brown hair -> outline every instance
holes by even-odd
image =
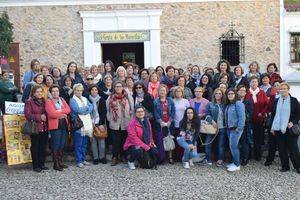
[[[219,73],[220,71],[221,73],[220,66],[222,63],[226,63],[227,65],[227,67],[226,72],[229,73],[230,71],[230,67],[231,67],[229,62],[227,60],[223,59],[224,60],[220,60],[217,65],[217,69]]]
[[[254,61],[250,63],[248,67],[250,72],[250,67],[254,65],[254,63],[257,67],[256,71],[259,72],[260,68],[258,62],[256,61]]]
[[[31,68],[32,69],[35,63],[38,62],[40,64],[39,60],[37,59],[33,59],[30,64]]]
[[[35,92],[39,89],[42,89],[43,91],[43,87],[41,86],[42,85],[34,84],[31,89],[31,96],[33,96]]]
[[[57,88],[58,88],[59,91],[60,89],[60,88],[58,84],[53,84],[51,87],[50,85],[49,92],[52,93],[52,89]]]
[[[271,63],[267,65],[267,73],[269,68],[269,67],[274,66],[275,70],[275,72],[278,72],[278,68],[276,64],[275,63]]]
[[[234,70],[234,75],[236,71],[236,69],[240,68],[241,70],[241,74],[244,74],[244,70],[243,67],[242,67],[239,65],[235,67]]]
[[[215,96],[218,91],[222,93],[222,96],[221,103],[225,103],[226,100],[225,95],[220,88],[216,88],[213,93],[212,96],[212,102],[215,103],[216,103],[216,101]]]

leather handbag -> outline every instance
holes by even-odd
[[[25,123],[22,128],[22,134],[27,135],[37,135],[39,134],[38,127],[37,123],[33,121],[29,121],[25,122]]]
[[[205,120],[201,120],[200,131],[200,133],[204,134],[208,134],[213,135],[217,134],[218,130],[218,127],[213,125],[213,124],[208,122],[206,117]]]
[[[294,124],[289,130],[290,134],[294,135],[298,136],[296,135],[300,135],[300,124],[298,123],[299,124]]]
[[[83,127],[83,123],[81,119],[80,119],[78,115],[76,115],[72,121],[72,122],[70,126],[71,131],[75,131],[82,128]]]
[[[101,139],[104,139],[108,137],[107,128],[106,130],[106,127],[104,131],[101,131],[99,127],[95,126],[94,127],[93,133],[94,137]]]

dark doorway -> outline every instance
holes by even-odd
[[[128,62],[132,62],[137,64],[140,68],[144,68],[144,43],[111,43],[109,44],[102,44],[103,60],[104,63],[107,60],[111,60],[114,64],[117,67],[125,64]]]
[[[240,53],[239,55],[240,50],[239,41],[237,40],[225,40],[221,42],[222,48],[222,59],[227,59],[225,60],[229,61],[232,66],[236,66],[236,65],[240,64]]]

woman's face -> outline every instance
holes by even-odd
[[[105,66],[105,71],[107,72],[111,72],[112,69],[109,63],[106,63]]]
[[[155,71],[157,72],[159,76],[163,76],[163,69],[161,68],[159,68]]]
[[[222,73],[226,73],[228,65],[227,67],[227,64],[224,62],[220,64],[220,70]]]
[[[141,74],[141,79],[146,80],[150,77],[149,76],[147,72],[146,71],[142,71]]]
[[[98,89],[95,87],[94,86],[91,90],[91,96],[95,97],[96,96],[98,95]]]
[[[250,85],[252,89],[256,89],[258,87],[258,83],[259,84],[257,79],[252,79],[250,83]]]
[[[59,89],[55,87],[56,88],[52,88],[51,93],[51,94],[54,99],[58,99],[59,97]]]
[[[83,88],[79,87],[78,87],[74,90],[74,94],[78,97],[81,97],[83,92]]]
[[[98,68],[98,72],[101,74],[103,74],[105,71],[104,65],[100,65]]]
[[[202,84],[207,85],[209,83],[209,79],[206,75],[204,76],[203,76],[201,80]]]
[[[172,68],[168,70],[167,75],[168,77],[173,78],[175,74],[174,68],[173,70]]]
[[[247,92],[246,88],[245,87],[241,87],[237,92],[237,93],[240,98],[244,98],[246,96]]]
[[[35,71],[37,71],[35,72],[40,71],[40,63],[39,62],[35,62],[32,68],[34,72]]]
[[[137,118],[139,119],[143,119],[145,116],[145,112],[143,108],[138,108],[135,113]]]
[[[53,75],[55,78],[59,78],[61,75],[60,71],[58,70],[60,69],[54,68],[53,71]]]
[[[242,75],[242,71],[240,67],[238,67],[237,69],[236,67],[235,74],[237,76],[241,76]]]
[[[269,66],[267,70],[268,72],[268,73],[272,74],[273,73],[276,71],[274,65],[270,65],[272,66]]]
[[[99,75],[98,74],[98,70],[97,67],[93,67],[91,73],[95,76]]]
[[[196,98],[202,98],[203,94],[203,91],[200,89],[195,89],[194,93],[195,93]]]
[[[224,84],[228,83],[228,77],[227,76],[223,76],[220,80],[221,83],[226,83]]]
[[[289,90],[287,86],[285,85],[281,85],[280,88],[280,92],[283,97],[287,97],[289,94]]]
[[[192,74],[199,74],[200,71],[198,67],[194,66],[192,69]]]
[[[126,86],[130,88],[132,88],[134,84],[133,80],[130,78],[129,77],[126,81]]]
[[[72,82],[70,78],[67,78],[65,81],[65,85],[69,87],[73,86],[72,85]]]
[[[280,91],[280,83],[279,82],[275,82],[273,86],[273,87],[277,93],[278,92]]]
[[[175,92],[175,98],[180,98],[178,99],[183,98],[183,93],[181,89],[177,89]]]
[[[255,64],[250,65],[250,70],[251,72],[255,72],[256,73],[258,68],[257,64],[253,63]]]
[[[9,79],[9,73],[7,72],[2,74],[3,81],[8,81]]]
[[[174,72],[175,77],[178,77],[179,76],[179,72],[180,71],[176,70]]]
[[[141,93],[143,92],[143,88],[142,85],[137,85],[136,88],[136,93],[140,94]]]
[[[233,91],[229,91],[231,92],[228,92],[227,96],[229,101],[234,101],[235,97],[235,93]]]
[[[38,75],[36,78],[36,83],[38,84],[42,84],[44,81],[44,76],[42,75]]]
[[[270,83],[270,79],[266,76],[262,79],[262,83],[265,85],[268,85]]]
[[[179,78],[177,84],[178,82],[178,86],[184,87],[185,85],[185,79],[183,78]]]
[[[131,65],[127,67],[127,73],[128,75],[132,75],[134,70],[133,69],[133,65],[132,67]]]
[[[93,75],[88,75],[86,79],[86,83],[89,85],[92,85],[94,83],[94,79]]]
[[[156,83],[158,81],[158,77],[157,74],[152,74],[151,76],[151,80],[150,81],[154,83]]]
[[[159,96],[162,97],[166,97],[167,95],[167,91],[165,87],[161,87],[159,90]]]
[[[74,64],[71,64],[69,68],[69,73],[75,73],[77,68],[78,67]]]
[[[227,87],[225,84],[220,84],[219,87],[224,94],[226,93]]]
[[[49,69],[47,67],[43,67],[42,70],[42,74],[46,76],[47,75],[49,74]]]
[[[120,69],[118,71],[118,76],[121,77],[125,77],[125,71],[126,70]]]
[[[105,80],[105,84],[108,85],[112,85],[112,79],[109,77],[108,76]]]
[[[52,84],[53,86],[53,79],[51,77],[47,76],[46,79],[46,84],[49,88]]]
[[[217,101],[221,101],[222,99],[222,95],[223,97],[222,91],[218,90],[218,92],[217,90],[215,94],[215,98]]]
[[[188,109],[187,112],[187,116],[188,120],[192,120],[194,116],[194,111],[192,109]]]
[[[39,88],[35,91],[34,96],[35,97],[39,99],[43,98],[42,97],[42,92],[43,92],[42,88]]]
[[[123,90],[123,88],[122,84],[119,83],[115,85],[114,89],[116,94],[121,94]]]

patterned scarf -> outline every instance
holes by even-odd
[[[109,105],[112,111],[113,122],[114,121],[116,122],[119,117],[117,111],[118,113],[118,105],[120,102],[121,106],[121,113],[122,111],[123,115],[125,115],[125,111],[127,98],[127,93],[125,91],[120,95],[114,94],[113,93],[110,97]]]
[[[150,142],[150,129],[146,116],[143,120],[139,119],[138,120],[141,125],[142,125],[143,129],[143,139],[142,139],[145,144],[149,144]]]

